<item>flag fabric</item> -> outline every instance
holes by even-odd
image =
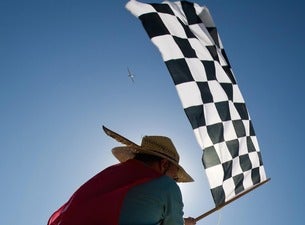
[[[202,161],[209,183],[212,195],[216,206],[220,206],[244,191],[266,180],[266,176],[258,143],[248,111],[225,52],[220,38],[208,8],[200,6],[198,4],[186,1],[154,3],[148,4],[132,0],[127,3],[126,8],[141,21],[143,26],[154,45],[158,48],[175,85],[183,107],[192,127],[198,143],[203,152]]]

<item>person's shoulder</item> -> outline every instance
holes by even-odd
[[[170,177],[166,175],[163,175],[158,178],[164,182],[170,183],[177,184],[175,180]]]
[[[159,181],[158,187],[159,185],[158,191],[159,189],[161,193],[164,197],[165,195],[167,199],[175,199],[175,202],[181,202],[182,196],[180,188],[175,180],[165,175],[164,175],[157,179],[158,183]]]
[[[159,183],[162,186],[167,187],[165,188],[179,189],[179,187],[175,180],[174,180],[168,176],[164,175],[160,177],[156,179],[155,178],[155,182]]]

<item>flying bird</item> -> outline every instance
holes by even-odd
[[[129,68],[127,68],[128,72],[128,76],[132,81],[134,84],[134,76],[131,72]]]

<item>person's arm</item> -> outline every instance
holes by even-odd
[[[164,193],[165,195],[165,201],[166,201],[164,210],[165,209],[162,225],[184,225],[185,223],[183,216],[183,205],[181,192],[179,187],[175,181],[170,178],[171,179],[167,179],[167,189]]]
[[[162,198],[164,202],[164,210],[162,218],[162,225],[192,225],[196,224],[195,219],[191,218],[192,217],[184,218],[183,217],[183,208],[182,195],[179,187],[176,182],[172,179],[165,176],[162,181],[166,183],[165,184],[166,189],[162,189],[161,194],[162,192]]]
[[[191,217],[183,218],[183,205],[181,192],[179,186],[175,183],[177,182],[173,182],[171,186],[168,191],[169,191],[168,208],[166,217],[162,224],[163,225],[177,225],[183,223],[181,224],[188,225],[195,225],[196,223],[195,219]]]

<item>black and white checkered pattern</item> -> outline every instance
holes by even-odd
[[[216,206],[221,205],[243,191],[265,180],[266,177],[256,136],[242,95],[238,87],[215,26],[208,9],[187,1],[175,2],[166,1],[161,4],[146,4],[131,0],[126,6],[129,11],[140,19],[151,40],[159,50],[173,80],[184,109],[194,131],[197,140],[203,151],[203,163],[209,182],[211,190]]]

